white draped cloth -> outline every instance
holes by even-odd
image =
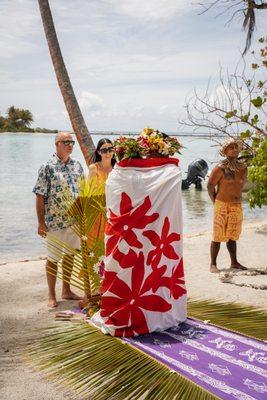
[[[176,158],[154,158],[145,160],[141,159],[124,160],[115,166],[106,183],[106,197],[108,220],[105,237],[106,254],[104,261],[105,269],[102,290],[102,296],[100,310],[91,321],[101,328],[103,332],[118,336],[133,336],[167,329],[176,325],[186,319],[186,292],[184,278],[182,248],[182,216],[181,193],[181,172]]]

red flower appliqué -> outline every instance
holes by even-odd
[[[148,291],[151,287],[153,293],[157,293],[155,292],[161,287],[165,287],[169,289],[170,289],[171,283],[171,278],[169,277],[164,276],[165,273],[167,269],[167,268],[168,267],[165,265],[153,270],[150,274],[146,279],[143,289],[147,289]]]
[[[175,300],[176,300],[183,295],[186,294],[186,290],[184,286],[185,284],[184,275],[183,262],[183,258],[181,258],[177,266],[173,268],[172,272],[171,285],[171,294]]]
[[[103,294],[110,289],[109,288],[113,282],[117,275],[117,273],[112,271],[108,271],[104,270],[102,286],[101,284],[101,290],[102,294]]]
[[[149,224],[153,222],[158,218],[159,214],[154,212],[152,215],[145,215],[151,207],[151,202],[149,196],[146,197],[141,205],[134,209],[132,205],[131,199],[124,191],[121,196],[120,209],[120,215],[117,215],[110,210],[110,217],[106,229],[106,233],[109,237],[106,244],[106,255],[114,254],[117,249],[118,244],[122,239],[126,241],[129,246],[140,249],[144,246],[138,239],[134,229],[142,230]],[[133,252],[129,252],[129,261],[132,265],[136,261]]]
[[[170,259],[179,259],[179,255],[175,251],[171,244],[175,241],[180,241],[180,234],[174,233],[169,234],[170,224],[168,217],[165,218],[162,230],[161,237],[154,231],[150,230],[144,232],[143,235],[149,239],[153,246],[155,246],[155,249],[149,252],[147,260],[147,264],[152,266],[152,268],[157,268],[162,256],[163,255]]]
[[[148,328],[146,319],[142,309],[159,312],[168,312],[173,307],[168,302],[158,295],[152,294],[145,294],[151,289],[151,285],[144,281],[144,255],[140,251],[137,261],[132,270],[131,284],[131,288],[122,280],[117,275],[110,286],[109,285],[108,291],[116,296],[106,295],[102,296],[100,313],[102,317],[108,317],[105,325],[112,325],[118,327],[115,331],[115,336],[132,336],[135,334],[144,334],[148,333]]]

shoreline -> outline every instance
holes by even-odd
[[[25,263],[35,261],[39,261],[47,259],[45,254],[38,254],[40,255],[30,256],[22,256],[17,258],[0,260],[0,268],[5,265],[9,264],[20,263]],[[248,230],[252,229],[259,230],[263,229],[264,231],[265,232],[262,232],[267,234],[267,219],[266,219],[262,221],[252,222],[251,221],[243,223],[243,230]],[[202,231],[190,233],[183,234],[183,236],[184,240],[188,238],[195,238],[203,236],[211,236],[212,232],[213,231],[207,230],[206,231]],[[241,238],[240,238],[242,241],[242,234],[241,232]]]
[[[140,133],[136,132],[124,131],[92,131],[89,133],[93,136],[106,136],[104,135],[113,136],[118,136],[125,135],[136,136]],[[210,134],[200,133],[185,133],[167,132],[169,135],[177,137],[181,137],[200,138],[212,140],[212,136]],[[35,136],[56,135],[56,132],[0,132],[0,136],[3,135],[9,135],[31,136]],[[63,130],[59,130],[59,132],[70,132]],[[71,135],[75,133],[70,131]],[[225,137],[223,135],[219,137]]]

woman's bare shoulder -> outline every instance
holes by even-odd
[[[92,172],[97,170],[97,166],[94,162],[94,164],[90,164],[88,168],[89,170],[90,173],[92,170]]]
[[[90,166],[89,164],[88,171],[88,177],[91,178],[97,174],[97,165],[95,164],[91,164]]]

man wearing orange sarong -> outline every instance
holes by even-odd
[[[241,203],[237,203],[223,202],[215,199],[214,206],[214,214],[213,237],[213,242],[227,242],[230,240],[234,241],[238,240],[242,230],[243,212]]]
[[[231,260],[231,268],[242,269],[247,269],[237,261],[236,250],[236,242],[239,238],[241,231],[243,218],[242,203],[242,189],[246,180],[247,172],[247,168],[245,164],[237,159],[241,148],[241,144],[238,140],[231,138],[226,141],[220,150],[220,154],[226,158],[213,169],[208,182],[208,192],[214,204],[214,215],[213,236],[210,249],[211,257],[210,271],[214,273],[218,273],[217,262],[217,258],[220,248],[221,242],[226,242],[227,248],[229,252]]]

